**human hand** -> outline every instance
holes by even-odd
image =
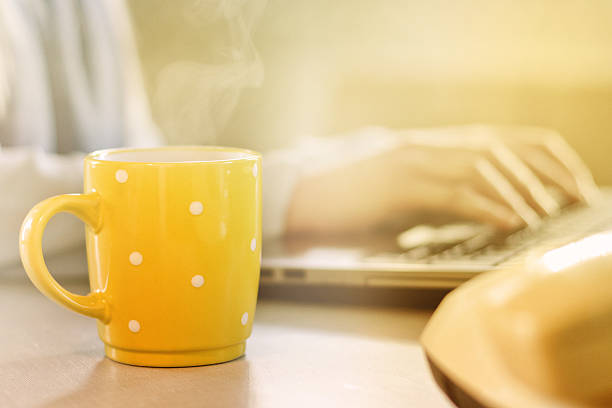
[[[598,191],[587,168],[577,155],[557,133],[544,129],[519,127],[463,126],[457,127],[397,132],[397,142],[394,147],[374,156],[306,175],[297,185],[289,208],[286,225],[288,233],[347,233],[371,229],[409,213],[426,212],[478,221],[503,229],[515,229],[525,225],[537,226],[541,217],[556,214],[564,201],[583,201],[589,203],[597,199]],[[561,192],[561,202],[549,192],[550,186]]]

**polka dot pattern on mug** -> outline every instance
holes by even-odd
[[[197,288],[201,287],[204,283],[204,277],[201,275],[194,275],[191,280],[191,284],[196,288]]]
[[[115,172],[115,177],[116,181],[120,183],[124,183],[127,182],[128,178],[128,174],[126,170],[122,169],[120,169]]]
[[[251,251],[255,252],[257,245],[257,243],[255,238],[253,238],[250,243],[250,247]]]
[[[248,318],[249,318],[248,312],[244,312],[241,318],[241,323],[244,327],[248,322]]]
[[[252,170],[252,173],[254,177],[257,177],[258,171],[258,165],[259,164],[255,163]]]
[[[202,202],[198,201],[192,201],[189,206],[189,210],[192,215],[198,215],[202,214],[203,210],[203,206]]]
[[[139,322],[136,320],[130,320],[128,324],[128,327],[130,331],[134,333],[138,333],[139,332],[141,327]]]
[[[143,257],[141,253],[136,251],[133,251],[129,256],[129,260],[131,264],[135,266],[139,266],[142,262],[143,261]]]

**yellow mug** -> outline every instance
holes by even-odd
[[[246,340],[251,332],[257,296],[261,250],[261,158],[258,153],[246,150],[218,147],[177,146],[157,148],[104,150],[92,153],[85,158],[84,194],[71,194],[52,197],[36,205],[25,218],[20,234],[21,259],[29,278],[43,294],[74,311],[98,319],[98,332],[109,358],[127,364],[147,366],[188,366],[212,364],[232,360],[244,354]],[[41,244],[44,228],[51,217],[58,212],[69,212],[79,217],[86,225],[86,241],[91,292],[85,296],[76,295],[61,287],[48,271],[43,258]]]

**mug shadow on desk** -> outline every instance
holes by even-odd
[[[71,391],[50,402],[47,407],[66,407],[91,405],[86,401],[91,401],[93,406],[181,406],[185,407],[209,405],[230,406],[239,408],[248,406],[250,402],[250,375],[249,362],[242,357],[233,361],[221,364],[195,367],[173,368],[155,368],[131,366],[111,361],[107,358],[100,360],[92,370],[88,378]]]

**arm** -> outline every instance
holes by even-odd
[[[326,174],[334,168],[341,168],[391,148],[397,141],[395,135],[383,128],[366,128],[332,138],[320,138],[310,137],[302,138],[294,147],[273,151],[264,155],[263,168],[264,185],[263,190],[263,214],[264,236],[278,236],[295,229],[294,223],[295,205],[300,202],[305,207],[317,202],[314,198],[321,197],[319,192],[309,197],[300,197],[310,192],[304,188],[305,180],[313,180],[314,174]],[[316,213],[315,208],[304,208],[303,213]],[[311,222],[307,219],[303,218],[299,222]]]

